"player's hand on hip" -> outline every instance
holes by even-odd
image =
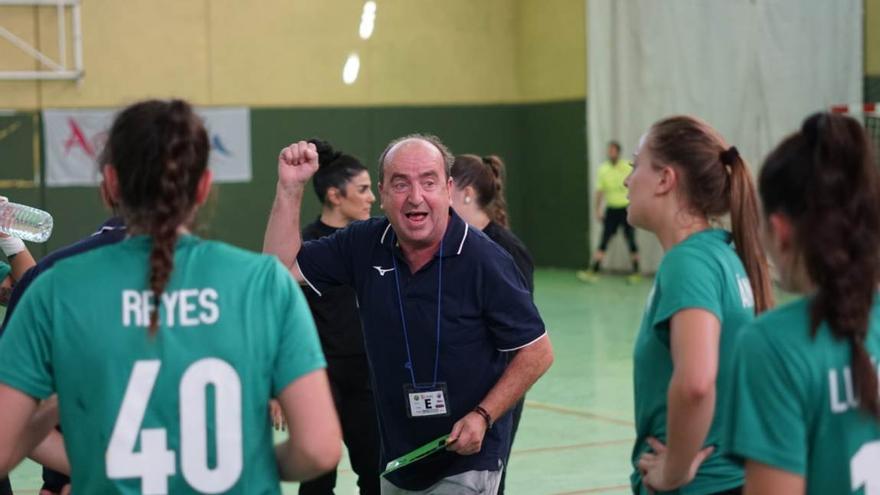
[[[472,455],[480,452],[485,434],[487,430],[486,422],[482,416],[474,412],[471,412],[454,424],[450,437],[447,441],[447,450],[463,455]]]
[[[300,188],[306,184],[319,167],[317,150],[314,144],[304,141],[300,141],[292,144],[281,150],[278,160],[278,176],[280,186],[285,189]]]

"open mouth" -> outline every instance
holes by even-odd
[[[411,222],[415,224],[419,224],[424,222],[428,218],[428,213],[424,212],[410,212],[405,214],[405,217]]]

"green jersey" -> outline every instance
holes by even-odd
[[[729,388],[732,362],[731,355],[736,336],[742,326],[754,319],[754,299],[746,272],[731,243],[731,235],[723,230],[709,229],[692,235],[669,250],[661,261],[636,340],[634,354],[634,398],[637,438],[632,454],[632,462],[635,469],[642,454],[651,451],[646,439],[652,436],[667,443],[667,393],[673,370],[670,342],[670,322],[675,313],[688,309],[701,309],[711,313],[719,320],[721,328],[716,403],[713,421],[704,445],[716,445],[719,441],[720,427],[726,422],[725,391]],[[675,492],[683,494],[708,494],[740,486],[743,482],[743,471],[735,461],[716,450],[701,466],[694,480]],[[648,493],[636,468],[631,477],[634,491]]]
[[[152,337],[148,330],[154,301],[148,287],[150,238],[141,235],[61,261],[37,279],[25,294],[0,342],[0,381],[40,400],[57,391],[74,493],[175,494],[206,493],[279,494],[280,490],[267,403],[298,377],[325,366],[314,324],[300,289],[276,259],[189,236],[182,237],[175,248],[173,273],[160,302],[160,330]]]
[[[858,409],[858,397],[853,388],[850,342],[834,338],[826,323],[821,324],[814,339],[810,334],[809,299],[800,299],[763,315],[741,332],[736,348],[732,395],[723,446],[735,455],[805,477],[808,494],[880,494],[880,423]],[[880,358],[880,301],[874,301],[865,345],[875,361]]]

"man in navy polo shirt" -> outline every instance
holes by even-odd
[[[447,450],[388,474],[382,481],[382,494],[459,493],[472,489],[480,493],[496,493],[512,427],[508,410],[551,365],[553,358],[551,345],[523,277],[510,256],[480,232],[467,226],[451,209],[451,154],[435,137],[416,135],[392,141],[380,157],[379,190],[385,217],[356,222],[330,236],[303,244],[300,235],[300,210],[305,184],[319,167],[314,146],[302,141],[283,149],[279,157],[279,180],[264,242],[264,251],[277,254],[296,279],[318,294],[332,286],[349,285],[357,292],[379,415],[383,464],[447,433]],[[509,363],[505,352],[520,350]]]

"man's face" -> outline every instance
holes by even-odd
[[[616,163],[617,162],[619,157],[620,151],[615,145],[609,145],[608,147],[607,154],[608,158],[612,163]]]
[[[442,153],[430,143],[416,139],[400,142],[390,150],[386,156],[383,181],[379,186],[383,208],[401,243],[413,247],[427,247],[439,242],[445,232],[449,216],[448,210],[451,204],[451,179],[447,177]]]

